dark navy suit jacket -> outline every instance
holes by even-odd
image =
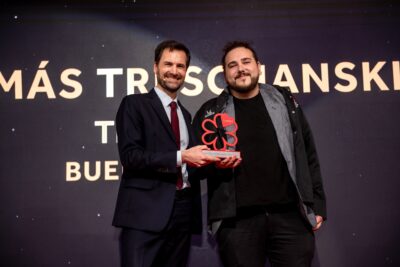
[[[116,126],[118,138],[118,146],[120,158],[123,168],[123,173],[119,190],[113,222],[113,226],[132,228],[142,230],[158,232],[163,230],[167,224],[172,212],[176,187],[176,183],[178,170],[177,165],[177,147],[171,125],[161,102],[153,88],[149,93],[125,96],[121,103],[116,118]],[[201,232],[201,214],[200,185],[199,180],[194,179],[189,168],[189,181],[195,194],[194,211],[193,232]],[[179,103],[188,129],[189,141],[188,148],[194,145],[195,139],[191,124],[191,114]]]

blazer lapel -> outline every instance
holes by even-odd
[[[150,98],[150,102],[153,109],[154,109],[162,124],[168,133],[171,139],[175,142],[175,138],[174,134],[172,130],[172,127],[169,120],[161,101],[154,90],[153,88],[148,94]]]
[[[195,139],[193,130],[192,129],[191,121],[191,117],[190,113],[186,110],[180,102],[179,100],[178,102],[179,106],[182,112],[185,122],[188,132],[189,141],[188,143],[188,147],[190,147],[194,145],[194,143],[193,143]]]

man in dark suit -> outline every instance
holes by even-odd
[[[132,267],[169,266],[173,267],[186,266],[190,247],[191,233],[195,231],[201,231],[200,181],[192,179],[188,167],[201,167],[219,159],[206,155],[201,151],[209,148],[202,145],[194,146],[195,140],[191,126],[191,115],[177,100],[177,94],[183,83],[190,60],[190,51],[182,44],[172,40],[160,43],[155,50],[155,61],[153,69],[157,79],[157,86],[147,94],[131,95],[125,97],[120,105],[116,118],[116,125],[120,158],[124,171],[122,177],[113,221],[113,225],[122,228],[120,239],[121,266]]]

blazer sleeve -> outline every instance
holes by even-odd
[[[154,140],[149,134],[150,129],[156,127],[155,123],[146,113],[145,103],[138,101],[143,100],[137,97],[125,96],[121,103],[116,116],[116,127],[118,138],[118,148],[122,166],[127,170],[149,170],[167,173],[177,173],[177,154],[176,149],[171,149],[158,144],[164,144],[163,140]]]
[[[299,106],[298,111],[300,119],[304,143],[307,156],[308,165],[311,177],[312,182],[313,194],[314,199],[313,200],[314,204],[313,208],[316,214],[322,216],[325,220],[327,219],[326,204],[326,197],[324,191],[321,172],[320,165],[317,152],[316,147],[310,126],[301,108]]]
[[[287,104],[289,104],[291,110],[296,110],[298,115],[298,124],[296,121],[295,125],[300,127],[299,131],[301,130],[302,141],[304,142],[304,147],[307,165],[311,180],[312,193],[313,199],[313,209],[316,215],[322,216],[325,220],[327,219],[326,198],[323,186],[321,171],[317,152],[316,147],[313,136],[310,126],[302,109],[297,103],[294,97],[288,88],[281,87],[276,85],[274,85],[285,97]]]

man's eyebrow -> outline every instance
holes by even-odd
[[[241,58],[239,61],[249,60],[253,60],[253,58],[251,57],[243,57],[245,58]],[[228,65],[232,63],[237,63],[237,60],[233,60],[229,62],[226,64]]]
[[[233,61],[227,62],[227,66],[228,65],[232,63],[237,63],[237,61],[235,60],[231,60]]]

